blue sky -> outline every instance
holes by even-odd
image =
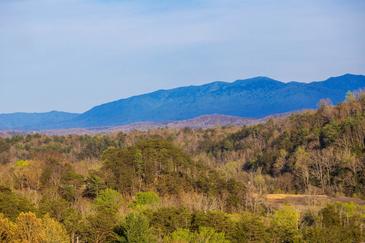
[[[98,104],[158,89],[210,82],[218,80],[229,81],[256,76],[267,76],[284,81],[311,81],[348,73],[365,74],[365,0],[308,0],[304,1],[286,0],[102,0],[0,0],[0,113],[24,111],[40,112],[54,110],[82,112]]]

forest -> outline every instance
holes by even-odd
[[[59,243],[68,242],[132,242],[136,243],[153,242],[199,243],[212,242],[319,242],[365,242],[365,92],[347,93],[346,101],[334,106],[329,100],[321,100],[317,110],[307,110],[280,117],[275,117],[259,124],[240,127],[231,126],[208,129],[185,129],[162,128],[145,131],[118,132],[105,134],[50,136],[39,133],[25,134],[8,134],[0,137],[0,242]]]

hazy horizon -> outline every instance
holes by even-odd
[[[285,82],[292,81],[306,82],[323,80],[331,76],[338,76],[346,73],[365,74],[365,31],[365,2],[357,0],[342,1],[334,0],[295,2],[288,0],[278,2],[271,0],[248,1],[230,0],[226,1],[210,0],[167,1],[95,0],[2,0],[0,6],[0,113],[23,112],[45,112],[53,110],[72,112],[84,112],[95,105],[160,89],[202,84],[214,81],[231,81],[258,76],[265,76]]]

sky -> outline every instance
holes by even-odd
[[[365,74],[365,1],[361,0],[165,0],[0,0],[0,113],[21,112],[44,112],[54,110],[73,112],[83,112],[99,104],[160,89],[191,85],[197,85],[214,81],[230,81],[258,76],[268,76],[285,82],[292,81],[307,82],[321,80],[346,73]]]

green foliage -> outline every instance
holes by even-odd
[[[86,219],[86,224],[82,230],[81,229],[81,234],[82,238],[86,239],[86,242],[112,242],[118,239],[118,235],[114,231],[115,227],[117,227],[118,223],[117,219],[117,215],[108,210],[100,210],[94,213],[96,214],[89,215]]]
[[[150,191],[152,192],[141,192],[137,193],[133,202],[133,207],[137,207],[138,208],[146,206],[151,206],[156,205],[160,203],[160,198],[157,193]]]
[[[208,167],[198,163],[194,163],[190,157],[180,149],[173,145],[170,141],[158,139],[152,139],[148,140],[140,140],[136,145],[120,149],[111,148],[106,151],[103,156],[104,165],[103,170],[107,185],[121,192],[133,194],[134,191],[141,191],[142,188],[154,188],[161,195],[177,195],[182,192],[187,191],[196,191],[204,193],[208,195],[217,196],[221,199],[226,202],[226,207],[232,210],[240,207],[244,197],[244,186],[233,179],[225,180],[220,174]]]
[[[199,233],[194,237],[194,241],[192,242],[205,242],[224,243],[228,243],[229,241],[225,239],[225,237],[224,233],[220,233],[216,232],[213,228],[203,227],[202,227],[199,229]]]
[[[320,138],[320,143],[323,148],[327,147],[335,142],[336,140],[339,136],[339,131],[340,133],[339,127],[337,124],[331,123],[326,125],[321,129]]]
[[[60,184],[58,189],[59,193],[62,197],[68,201],[75,201],[81,194],[82,187],[83,183],[84,180],[82,176],[76,173],[70,165],[65,165],[63,173],[62,171],[61,177]]]
[[[170,234],[170,236],[165,237],[164,242],[168,243],[169,242],[177,242],[186,243],[193,242],[194,238],[194,233],[191,232],[187,229],[178,229],[176,230]]]
[[[1,163],[5,163],[9,162],[9,151],[11,147],[11,145],[4,139],[0,137],[0,165]]]
[[[89,175],[85,182],[86,185],[84,190],[83,192],[83,196],[86,197],[93,199],[97,197],[101,190],[107,189],[106,188],[106,186],[102,178],[97,175],[93,174],[92,174],[90,175]]]
[[[258,215],[252,213],[246,212],[241,215],[240,220],[236,223],[232,227],[228,229],[227,238],[231,240],[231,242],[269,242],[270,240],[269,227],[265,223],[265,218]]]
[[[164,140],[142,140],[134,146],[127,148],[119,149],[115,148],[111,148],[106,151],[103,156],[104,166],[104,171],[110,176],[104,179],[110,186],[120,191],[127,192],[139,191],[142,187],[147,187],[155,182],[155,178],[168,177],[178,181],[178,183],[173,183],[173,185],[177,185],[184,186],[188,181],[186,177],[186,171],[192,167],[192,161],[188,156],[169,142]],[[158,190],[162,192],[166,192],[166,185],[158,184]]]
[[[191,214],[186,208],[181,208],[170,207],[166,208],[161,208],[154,211],[151,217],[150,221],[153,228],[155,228],[158,233],[162,235],[165,235],[174,231],[180,228],[190,228],[191,224],[192,215]]]
[[[36,210],[33,204],[25,198],[15,193],[8,189],[4,188],[0,188],[0,213],[4,214],[7,217],[13,220],[22,212],[36,211]]]
[[[352,203],[335,203],[333,204],[328,204],[325,208],[321,209],[316,220],[315,224],[310,227],[304,227],[302,231],[303,231],[303,238],[308,242],[363,242],[365,239],[365,235],[363,232],[363,223],[365,210],[364,206],[362,206]]]
[[[97,210],[100,211],[105,212],[116,213],[121,206],[123,202],[121,195],[116,191],[108,188],[100,192],[94,202]]]
[[[81,160],[86,159],[99,158],[105,150],[109,147],[120,147],[121,145],[118,141],[114,141],[109,138],[111,137],[105,136],[92,136],[84,135],[86,136],[81,136],[80,139],[81,151],[77,154],[77,158]]]
[[[114,241],[118,239],[118,234],[114,232],[115,226],[116,228],[119,222],[118,219],[119,216],[118,211],[123,201],[121,195],[116,191],[112,189],[108,188],[100,192],[98,196],[94,199],[95,212],[87,217],[86,225],[84,227],[81,231],[81,235],[89,241],[94,242],[107,242]]]
[[[10,149],[10,145],[5,139],[1,138],[0,139],[0,153],[6,152]]]
[[[299,214],[293,207],[287,206],[285,206],[281,209],[280,209],[274,213],[272,220],[272,224],[273,234],[274,238],[278,239],[279,242],[296,242],[300,239],[299,224]]]
[[[152,234],[152,232],[150,228],[148,218],[142,214],[138,213],[131,213],[126,216],[126,217],[121,227],[117,228],[116,232],[118,235],[118,242],[141,243],[146,243],[155,242],[156,240]]]
[[[224,233],[220,233],[216,232],[213,228],[205,227],[201,227],[198,232],[190,232],[189,230],[185,229],[178,229],[172,233],[171,234],[170,236],[165,238],[163,242],[173,242],[192,243],[203,243],[207,242],[218,243],[226,243],[230,242],[225,237]]]
[[[233,228],[234,226],[229,217],[226,213],[219,211],[207,211],[209,212],[198,211],[193,214],[192,219],[191,227],[193,230],[197,230],[201,227],[210,227],[220,232],[226,232]]]
[[[46,194],[39,203],[39,213],[43,215],[48,215],[64,225],[68,232],[75,232],[79,230],[80,220],[81,222],[81,217],[80,213],[73,208],[70,202],[67,202],[65,199]]]

